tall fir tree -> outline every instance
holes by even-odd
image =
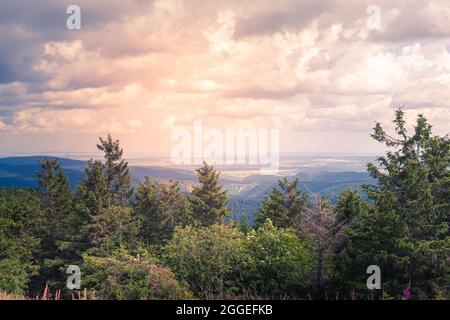
[[[103,163],[90,159],[85,169],[85,173],[77,188],[77,198],[87,210],[86,215],[98,215],[103,209],[112,205],[112,197],[111,188],[107,180]]]
[[[99,150],[104,152],[106,176],[106,181],[111,189],[113,200],[120,204],[125,202],[129,199],[133,192],[131,185],[131,176],[129,171],[128,164],[123,158],[123,150],[120,146],[119,140],[113,140],[109,133],[106,139],[100,138],[100,144],[96,144]]]
[[[228,216],[232,210],[228,208],[228,200],[227,191],[220,186],[219,181],[220,173],[216,172],[213,167],[204,162],[203,161],[203,166],[197,169],[196,169],[199,185],[194,186],[189,198],[192,208],[193,218],[195,223],[201,226],[208,226],[214,224],[219,224],[223,222],[224,217]]]
[[[378,158],[379,167],[372,163],[368,164],[368,171],[377,181],[378,185],[365,187],[374,207],[362,214],[347,231],[347,254],[364,267],[373,264],[379,265],[383,273],[383,280],[385,287],[392,294],[400,295],[404,288],[409,287],[414,298],[433,298],[449,295],[448,282],[450,278],[450,251],[448,193],[443,186],[448,185],[450,163],[449,142],[448,136],[440,137],[432,135],[431,126],[423,116],[419,115],[412,134],[409,135],[404,118],[404,113],[401,109],[396,111],[394,122],[397,137],[387,134],[378,122],[371,137],[387,146],[387,154]]]
[[[340,194],[338,198],[338,202],[335,208],[336,222],[343,227],[350,225],[356,216],[358,216],[362,211],[366,209],[367,204],[364,202],[359,194],[356,190],[350,188],[345,190]]]
[[[134,206],[135,214],[141,219],[141,234],[145,242],[152,244],[160,244],[171,239],[175,226],[184,226],[191,222],[192,215],[189,203],[185,195],[180,190],[179,183],[171,180],[166,183],[153,180],[149,177],[145,177],[144,182],[139,185],[134,202]]]
[[[128,164],[123,158],[123,149],[120,147],[119,140],[113,140],[109,134],[106,139],[100,138],[100,144],[97,145],[98,149],[104,152],[105,163],[98,161],[90,160],[85,171],[85,175],[79,184],[77,192],[78,208],[85,218],[85,222],[83,228],[83,235],[86,242],[86,248],[91,254],[103,255],[113,251],[115,247],[123,241],[127,241],[130,245],[134,242],[131,235],[136,235],[137,224],[138,222],[131,209],[126,207],[133,192],[131,185],[131,175],[129,171]]]
[[[60,163],[56,160],[40,160],[41,171],[37,172],[36,176],[39,186],[39,193],[45,212],[45,221],[42,228],[41,249],[40,255],[41,265],[40,277],[35,281],[40,282],[40,285],[44,285],[43,281],[48,281],[49,285],[60,288],[65,278],[64,269],[75,260],[77,260],[76,245],[78,229],[77,218],[74,211],[73,202],[73,195],[67,178]]]
[[[306,207],[307,196],[299,190],[299,179],[294,179],[291,183],[285,178],[278,182],[278,188],[274,187],[270,193],[266,195],[261,205],[261,207],[255,219],[256,225],[259,226],[263,225],[267,219],[271,220],[274,226],[283,228],[290,227],[298,228],[300,224],[301,216]]]
[[[42,268],[42,261],[40,253],[41,249],[41,238],[44,230],[46,219],[46,214],[43,208],[43,205],[36,190],[16,189],[0,189],[0,293],[21,294],[28,293],[32,295],[42,288],[42,283],[45,279],[38,280],[38,273]],[[35,278],[36,287],[30,286],[30,278]]]
[[[107,256],[113,253],[118,247],[123,246],[126,248],[134,248],[138,242],[139,226],[139,222],[133,213],[131,208],[122,206],[114,205],[101,210],[100,214],[92,216],[87,227],[88,232],[89,248],[85,251],[89,254],[96,256]]]
[[[353,293],[355,298],[357,294],[366,293],[367,289],[365,285],[366,275],[365,271],[368,266],[375,263],[372,257],[377,254],[377,250],[381,247],[380,241],[389,241],[389,239],[383,237],[390,236],[389,233],[396,232],[395,228],[385,229],[383,234],[373,232],[375,228],[372,224],[377,213],[370,204],[365,203],[357,192],[352,189],[347,189],[339,195],[338,202],[335,208],[336,228],[333,233],[338,240],[334,249],[333,256],[334,267],[333,274],[334,283],[337,291],[337,295],[346,298],[352,298],[351,293]]]

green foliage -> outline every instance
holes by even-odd
[[[308,275],[312,270],[313,266],[311,255],[306,246],[299,238],[295,230],[288,229],[276,228],[269,219],[255,231],[251,232],[244,243],[245,257],[244,280],[249,289],[259,296],[274,298],[283,298],[285,295],[293,297],[299,292],[309,287],[310,283]]]
[[[256,217],[255,220],[257,226],[261,226],[269,218],[275,226],[284,228],[291,227],[296,227],[300,223],[301,215],[306,206],[306,195],[299,190],[299,183],[298,178],[291,182],[290,182],[285,178],[279,181],[279,186],[272,189],[271,193],[266,196],[262,203],[261,208]]]
[[[36,262],[35,257],[39,254],[40,244],[39,236],[42,231],[41,227],[45,217],[45,213],[41,206],[41,204],[36,192],[29,190],[14,190],[0,189],[0,291],[9,293],[22,294],[27,288],[31,276],[36,275],[40,267]]]
[[[104,209],[113,204],[112,201],[111,189],[107,182],[104,165],[99,161],[94,161],[90,159],[86,168],[84,176],[77,188],[77,196],[78,204],[82,206],[79,210],[84,210],[86,216],[93,215],[97,215]]]
[[[344,238],[340,250],[337,255],[336,260],[337,284],[341,291],[341,295],[350,295],[353,289],[358,294],[367,294],[366,281],[367,277],[366,270],[369,265],[378,265],[381,269],[382,275],[383,289],[386,294],[396,295],[399,296],[409,281],[403,272],[398,272],[402,262],[396,255],[395,248],[400,245],[402,241],[398,236],[404,233],[404,225],[399,218],[395,211],[380,212],[373,208],[368,208],[370,209],[361,211],[357,218],[355,218],[351,225],[344,229]],[[399,281],[405,281],[403,286]]]
[[[133,247],[133,245],[137,243],[139,230],[139,223],[135,216],[133,216],[131,208],[119,206],[111,206],[102,210],[99,215],[93,216],[91,218],[91,223],[87,225],[89,232],[90,247],[88,250],[89,253],[95,253],[98,255],[108,254],[116,249],[121,244],[126,243],[128,247]]]
[[[218,224],[223,222],[223,218],[227,216],[232,211],[227,207],[228,203],[227,191],[222,189],[222,188],[219,184],[219,179],[220,173],[216,172],[213,167],[204,162],[202,167],[196,169],[198,180],[200,185],[194,187],[189,198],[192,207],[194,222],[201,226],[208,226],[214,224]]]
[[[241,232],[242,232],[247,235],[248,234],[253,230],[253,228],[250,224],[246,215],[242,216],[239,222],[238,226]]]
[[[29,271],[36,268],[30,268],[31,266],[29,262],[21,259],[20,253],[13,248],[9,245],[5,245],[3,238],[0,242],[0,250],[3,251],[0,257],[0,292],[6,292],[10,294],[22,294],[27,287],[29,280]]]
[[[181,227],[176,227],[173,237],[164,248],[165,258],[168,264],[177,275],[180,281],[188,283],[192,291],[197,297],[205,299],[218,299],[227,297],[234,294],[238,289],[236,279],[236,271],[242,260],[242,246],[244,235],[236,228],[232,225],[212,225],[208,227],[201,227],[195,228],[191,226]]]
[[[128,167],[128,163],[122,159],[123,151],[120,147],[119,140],[113,140],[109,134],[106,139],[100,138],[100,144],[96,145],[99,150],[104,152],[105,162],[89,160],[85,175],[78,187],[77,194],[77,209],[85,219],[82,229],[82,234],[86,242],[86,248],[92,255],[95,251],[98,255],[109,253],[121,243],[126,243],[131,246],[137,242],[139,231],[139,222],[130,208],[126,207],[128,201],[133,191],[131,187],[131,176]]]
[[[40,162],[41,166],[41,171],[37,172],[36,176],[39,186],[39,196],[45,210],[45,217],[42,225],[41,242],[41,250],[38,257],[41,268],[39,275],[34,281],[36,288],[43,287],[46,282],[52,287],[61,287],[62,283],[65,283],[65,276],[64,272],[65,266],[80,258],[76,255],[76,242],[78,230],[77,222],[77,218],[74,211],[72,192],[67,178],[60,163],[55,160],[44,160]]]
[[[357,253],[354,246],[358,246],[360,241],[367,241],[367,237],[376,236],[361,229],[365,226],[367,220],[373,217],[374,211],[370,216],[368,212],[369,206],[365,204],[357,192],[352,189],[348,189],[340,194],[335,210],[337,226],[335,233],[340,239],[335,248],[333,257],[334,267],[334,280],[337,288],[341,295],[350,298],[350,294],[354,289],[357,292],[366,292],[367,289],[365,285],[366,275],[366,268],[374,262],[369,261],[377,248],[373,246],[361,248]]]
[[[135,300],[172,299],[192,299],[192,295],[189,290],[179,284],[171,270],[165,267],[158,266],[156,258],[146,250],[141,248],[134,253],[120,247],[109,255],[103,257],[93,256],[86,254],[83,255],[83,264],[82,269],[84,273],[83,281],[88,288],[95,294],[96,298],[105,299],[131,299]]]
[[[225,221],[231,221],[229,220],[240,221],[245,218],[252,226],[254,223],[254,218],[259,210],[261,202],[259,199],[250,199],[239,197],[230,197],[228,205],[231,210],[231,214],[227,217]]]
[[[356,190],[347,190],[341,193],[336,208],[315,194],[310,202],[300,190],[298,181],[280,180],[279,186],[266,195],[255,221],[258,227],[254,231],[245,214],[238,224],[233,221],[224,224],[229,213],[227,192],[219,185],[219,173],[205,163],[197,171],[199,183],[186,198],[176,181],[162,182],[145,178],[132,199],[131,177],[118,140],[100,138],[98,149],[104,152],[105,162],[90,160],[74,197],[61,164],[53,160],[41,161],[41,171],[36,174],[39,190],[0,189],[0,292],[35,296],[48,281],[51,290],[64,289],[67,264],[82,265],[82,285],[100,299],[179,299],[274,298],[303,298],[309,295],[320,298],[335,290],[343,298],[365,298],[369,295],[381,297],[381,292],[368,292],[366,268],[371,265],[380,265],[384,297],[401,298],[402,290],[410,286],[413,298],[449,299],[450,295],[450,142],[448,137],[434,136],[426,119],[419,114],[412,134],[408,131],[402,110],[398,110],[394,120],[396,137],[389,136],[380,124],[375,125],[373,138],[387,146],[386,155],[378,158],[378,165],[368,164],[368,172],[377,180],[377,185],[365,186],[368,202],[363,201]],[[236,202],[232,207],[242,213],[256,207],[254,203]]]
[[[171,238],[173,231],[176,226],[180,226],[188,224],[191,220],[192,213],[189,203],[184,194],[180,192],[180,187],[178,182],[171,181],[164,183],[152,180],[147,176],[144,182],[139,185],[137,191],[134,202],[134,208],[135,214],[141,219],[141,233],[143,240],[152,244],[160,244]]]
[[[353,189],[346,189],[340,194],[338,198],[338,202],[335,208],[336,220],[343,226],[348,226],[353,220],[356,217],[363,211],[367,209],[367,204],[363,201],[357,191]]]
[[[346,230],[346,242],[343,246],[347,263],[345,271],[351,282],[358,278],[350,275],[354,271],[354,275],[361,274],[362,269],[373,264],[380,266],[383,274],[382,280],[386,291],[399,297],[404,288],[410,284],[413,298],[433,298],[443,294],[450,296],[448,284],[450,273],[449,193],[450,143],[448,137],[432,136],[431,127],[423,116],[419,115],[412,134],[409,135],[402,110],[398,110],[394,121],[397,138],[387,134],[378,122],[374,129],[373,138],[388,147],[386,155],[378,158],[379,167],[372,163],[368,164],[368,171],[379,183],[375,186],[364,187],[374,207],[363,211],[354,218],[354,222]],[[351,207],[359,207],[358,202]]]
[[[333,208],[329,202],[319,196],[314,195],[311,206],[306,209],[303,215],[300,227],[300,233],[304,239],[310,240],[310,247],[312,252],[314,264],[314,295],[321,294],[327,290],[332,270],[332,258],[334,248],[339,244],[340,238],[339,225],[336,220],[336,215]]]
[[[123,150],[120,146],[119,140],[113,140],[109,133],[106,139],[100,138],[100,144],[96,144],[99,150],[104,152],[106,175],[106,180],[108,185],[111,189],[113,199],[118,203],[123,203],[127,201],[134,191],[131,187],[131,177],[128,166],[128,163],[122,158],[123,154]]]

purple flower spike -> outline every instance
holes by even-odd
[[[411,293],[408,287],[407,290],[406,288],[403,292],[403,295],[405,300],[409,300],[411,297]]]

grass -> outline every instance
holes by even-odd
[[[5,292],[0,292],[0,300],[26,300],[26,298],[24,296],[15,294],[9,294]]]

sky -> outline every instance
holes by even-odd
[[[173,0],[1,0],[0,5],[0,154],[82,153],[94,151],[98,137],[109,133],[120,140],[127,153],[168,156],[173,145],[171,134],[179,127],[191,129],[195,121],[201,121],[204,128],[227,129],[279,129],[281,152],[329,152],[359,154],[376,154],[384,149],[369,137],[376,120],[392,130],[393,111],[402,105],[410,122],[419,113],[424,113],[433,125],[436,134],[448,134],[450,126],[450,0],[346,1],[320,0],[231,0],[227,1]],[[67,29],[67,7],[73,3],[81,8],[81,30]]]

